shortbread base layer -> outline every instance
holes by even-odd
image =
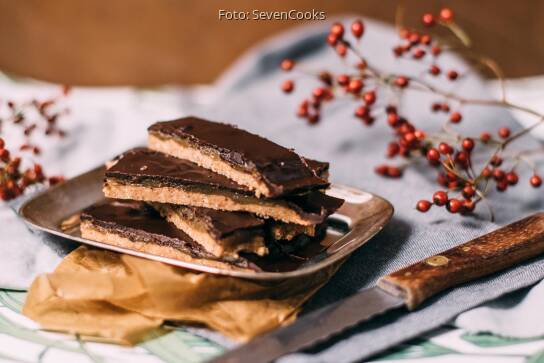
[[[136,184],[123,184],[111,179],[107,178],[103,190],[106,197],[110,198],[136,200],[150,202],[166,203],[208,208],[229,211],[242,211],[252,213],[264,218],[271,218],[279,221],[307,226],[322,222],[326,218],[314,219],[307,219],[302,216],[285,202],[280,200],[269,200],[231,193],[221,193],[210,191],[205,192],[196,190],[190,190],[179,187],[157,186],[147,186]]]

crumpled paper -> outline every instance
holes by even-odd
[[[166,331],[161,326],[166,321],[180,321],[186,323],[203,324],[235,340],[246,341],[253,337],[293,321],[302,306],[338,269],[339,263],[310,276],[273,282],[260,282],[196,272],[165,264],[132,256],[81,246],[66,256],[53,273],[40,275],[34,281],[28,293],[23,313],[40,324],[43,329],[78,334],[84,338],[104,340],[121,344],[134,344],[145,339],[151,332]]]

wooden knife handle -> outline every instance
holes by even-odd
[[[429,297],[450,287],[505,269],[523,261],[544,253],[544,212],[540,212],[434,256],[429,257],[422,261],[382,277],[378,282],[379,287],[395,295],[403,298],[411,311]]]

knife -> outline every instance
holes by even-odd
[[[544,211],[518,221],[436,255],[428,258],[380,278],[375,286],[361,291],[349,297],[305,315],[292,324],[256,338],[250,342],[228,352],[212,361],[213,363],[269,362],[291,352],[305,348],[324,340],[350,327],[391,310],[405,307],[412,311],[428,298],[446,289],[510,267],[525,260],[535,257],[544,252]]]

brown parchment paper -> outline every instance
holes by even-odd
[[[66,256],[53,273],[38,276],[31,285],[23,310],[24,314],[39,323],[43,329],[67,332],[87,337],[124,344],[134,344],[144,339],[150,333],[159,331],[165,320],[203,324],[233,339],[244,341],[282,325],[288,324],[294,320],[303,303],[328,281],[342,263],[337,264],[310,276],[274,282],[260,282],[196,272],[141,258],[82,246]]]

